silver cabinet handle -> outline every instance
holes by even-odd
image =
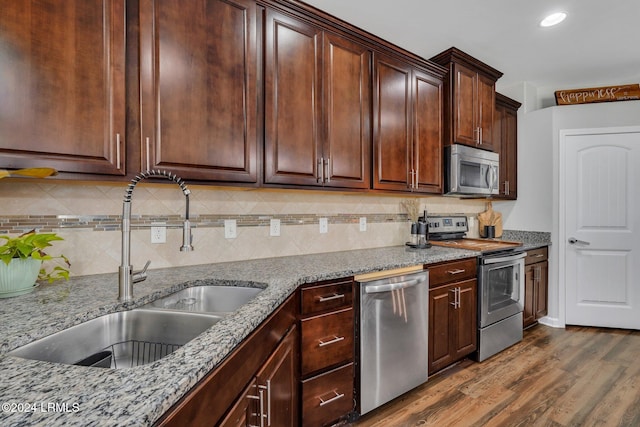
[[[447,271],[448,274],[455,275],[460,274],[465,272],[467,270],[461,269],[457,269],[455,270],[451,270]]]
[[[339,337],[334,335],[334,338],[328,341],[324,341],[320,340],[319,341],[318,347],[322,347],[336,343],[344,340],[346,338],[343,336]]]
[[[263,427],[264,424],[262,420],[263,420],[263,406],[262,402],[263,398],[263,393],[264,392],[260,391],[259,396],[251,395],[246,395],[247,399],[256,400],[260,401],[259,402],[259,413],[252,412],[252,415],[257,417],[259,418],[261,422],[261,426],[255,426],[252,424],[249,425],[249,427]]]
[[[326,172],[325,173],[325,182],[328,183],[329,183],[331,178],[330,171],[330,162],[331,160],[329,156],[325,161]]]
[[[258,396],[251,395],[247,395],[248,400],[249,399],[258,400],[259,402],[259,413],[253,414],[259,417],[260,422],[259,427],[264,427],[264,417],[265,419],[264,410],[264,390],[259,390],[258,395]],[[264,388],[264,386],[258,386],[258,388]]]
[[[318,159],[317,164],[317,182],[319,183],[323,183],[324,181],[324,160],[322,157]]]
[[[319,401],[320,399],[320,404],[319,406],[321,407],[340,399],[344,397],[344,393],[339,394],[334,390],[333,389],[334,396],[327,400],[324,400],[322,397],[318,396]]]
[[[588,242],[574,238],[575,237],[571,237],[568,239],[568,243],[573,245],[574,244],[586,245],[590,245],[590,242]]]
[[[543,258],[544,256],[544,254],[537,254],[532,257],[534,258]]]
[[[335,293],[331,296],[321,296],[317,298],[318,302],[325,302],[334,300],[339,299],[343,299],[345,296],[345,294],[341,294]]]
[[[509,181],[505,181],[506,190],[505,194],[508,195],[510,194],[510,183]]]
[[[260,411],[261,413],[261,426],[265,425],[264,424],[263,420],[266,416],[267,422],[267,426],[271,426],[271,393],[270,380],[266,380],[266,385],[258,385],[258,389],[260,389],[259,393],[262,399],[261,402],[261,407]],[[266,414],[262,413],[264,412],[263,404],[264,398],[264,393],[266,390],[266,401],[267,399],[266,406],[267,406],[266,410]]]
[[[453,305],[454,309],[458,309],[460,306],[460,288],[458,287],[453,289],[452,289],[449,291],[454,293],[454,302],[452,303],[449,304],[452,305]]]
[[[121,169],[121,147],[120,149],[121,140],[120,133],[116,133],[116,157],[117,169]]]
[[[150,138],[148,137],[146,137],[146,170],[150,170]]]

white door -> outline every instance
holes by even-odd
[[[563,249],[565,254],[566,324],[640,329],[640,182],[640,128],[620,128],[616,129],[574,130],[561,132],[560,143],[564,150],[564,189],[565,216]]]

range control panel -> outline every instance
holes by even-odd
[[[467,216],[428,216],[429,228],[429,234],[458,233],[463,233],[468,231]]]

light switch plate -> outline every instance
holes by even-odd
[[[320,218],[319,221],[319,232],[322,234],[328,233],[328,218]]]
[[[365,217],[360,217],[359,222],[359,229],[362,233],[363,232],[367,230],[367,218]]]
[[[232,219],[228,220],[224,220],[225,236],[225,238],[230,239],[236,238],[237,236],[237,226],[236,221],[235,219]]]

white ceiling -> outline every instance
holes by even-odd
[[[539,88],[553,90],[634,83],[640,83],[640,0],[438,0],[305,0],[303,1],[427,59],[452,46],[456,47],[503,72],[504,76],[498,82],[498,89],[525,82]],[[568,13],[567,19],[557,27],[539,28],[539,21],[548,14],[560,10]]]

